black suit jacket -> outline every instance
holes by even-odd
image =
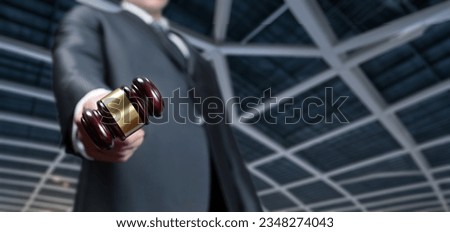
[[[247,170],[239,153],[229,125],[222,122],[218,124],[200,126],[189,123],[182,125],[172,122],[160,125],[151,124],[145,128],[146,132],[145,141],[128,162],[119,164],[107,163],[83,160],[75,206],[75,211],[206,211],[211,196],[222,195],[226,208],[230,211],[260,211],[260,206]],[[113,89],[123,85],[129,85],[135,76],[148,76],[156,85],[164,97],[169,97],[174,89],[179,88],[183,91],[192,86],[196,88],[197,96],[205,97],[212,96],[220,97],[220,90],[211,65],[200,56],[194,49],[190,48],[189,72],[180,71],[171,61],[157,42],[157,38],[151,29],[137,17],[126,11],[115,13],[104,12],[84,6],[78,6],[66,15],[59,28],[53,50],[54,72],[54,90],[57,102],[63,140],[69,152],[73,152],[70,137],[74,108],[78,101],[88,92],[97,88]],[[209,183],[217,184],[219,188],[212,188]]]

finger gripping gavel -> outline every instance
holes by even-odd
[[[146,78],[135,78],[132,83],[131,88],[124,86],[114,90],[97,102],[97,110],[92,110],[88,109],[83,112],[81,122],[86,132],[97,147],[101,149],[111,149],[114,145],[114,139],[118,138],[123,141],[129,136],[145,125],[149,123],[150,116],[160,117],[164,107],[164,101],[159,91],[153,83]]]

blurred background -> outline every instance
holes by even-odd
[[[323,97],[326,87],[333,87],[336,96],[350,96],[341,109],[351,123],[286,124],[261,122],[254,124],[234,124],[233,129],[257,190],[261,203],[266,211],[449,211],[450,191],[450,1],[434,0],[306,0],[172,0],[165,13],[174,23],[174,27],[185,35],[215,66],[224,97],[260,97],[265,89],[271,88],[273,96],[301,99],[311,96]],[[51,50],[55,30],[66,11],[79,4],[86,4],[106,10],[114,10],[118,1],[94,0],[0,0],[0,211],[71,211],[80,167],[79,159],[61,152],[59,146],[60,136],[54,97],[52,93]],[[275,115],[281,119],[297,105],[285,105],[287,112]],[[262,114],[269,114],[271,110],[267,108]],[[239,119],[241,111],[232,116]]]

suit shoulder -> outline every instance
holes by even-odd
[[[99,22],[101,17],[102,17],[103,12],[97,9],[87,6],[83,5],[79,5],[74,7],[65,15],[63,22],[82,23],[91,23]]]

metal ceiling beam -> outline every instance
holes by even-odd
[[[294,153],[295,153],[321,143],[329,139],[336,137],[345,133],[369,124],[377,120],[376,116],[372,115],[367,115],[369,116],[364,117],[346,125],[330,131],[330,132],[323,134],[299,144],[293,146],[286,150],[289,152]]]
[[[342,185],[346,185],[353,184],[376,179],[386,178],[407,177],[413,177],[422,176],[422,173],[419,171],[392,171],[390,172],[386,172],[369,174],[360,176],[355,178],[351,178],[343,180],[337,181],[338,184]]]
[[[297,84],[287,89],[275,96],[276,102],[269,103],[263,102],[257,106],[253,109],[239,116],[240,120],[244,122],[250,120],[252,116],[255,117],[263,114],[267,111],[277,106],[284,100],[293,98],[308,90],[317,86],[335,77],[336,77],[337,73],[333,70],[329,69],[309,78],[308,79]]]
[[[403,155],[407,155],[407,152],[402,149],[397,149],[399,150],[390,151],[380,155],[354,163],[338,168],[326,173],[326,175],[331,176],[336,176],[340,174],[354,170],[374,164],[381,162],[398,157]]]
[[[66,169],[70,170],[79,171],[81,170],[81,166],[78,164],[71,164],[61,163],[56,166],[59,168]]]
[[[428,98],[439,94],[450,89],[450,80],[448,80],[435,84],[401,100],[388,107],[383,113],[387,115],[395,113],[420,102]],[[366,125],[377,120],[377,117],[371,115],[366,117],[318,136],[314,138],[293,146],[287,150],[294,153],[300,151],[316,144],[318,144],[330,138],[335,137],[358,127]],[[418,145],[416,149],[422,150],[433,146],[445,143],[450,142],[450,138],[444,137],[429,141],[423,144]],[[275,153],[261,158],[251,162],[247,165],[253,166],[257,166],[283,156],[278,152]],[[281,94],[277,97],[288,97],[290,94]],[[314,84],[303,87],[303,91],[307,90],[306,87],[310,88]],[[246,114],[240,117],[250,117]],[[258,109],[264,109],[261,105]],[[301,88],[301,83],[299,86],[295,86]],[[275,107],[273,103],[271,107]],[[252,113],[256,113],[256,111],[252,111]]]
[[[64,205],[60,203],[59,204],[44,202],[38,201],[34,201],[31,207],[42,207],[42,208],[58,210],[66,211],[73,206],[69,205]]]
[[[398,203],[406,201],[419,199],[429,197],[435,196],[436,195],[432,192],[428,192],[430,193],[422,193],[405,196],[391,198],[378,200],[366,203],[363,204],[368,208]],[[316,203],[306,205],[311,209],[330,206],[337,204],[343,203],[349,201],[345,198],[337,198],[339,199],[335,199],[324,201],[318,202]],[[289,211],[287,210],[292,208],[291,207],[284,209],[279,209],[279,211]],[[448,191],[443,191],[443,194],[450,194],[450,190],[446,190]],[[400,192],[401,190],[400,191],[396,191],[396,192]]]
[[[416,147],[416,150],[420,150],[421,151],[429,149],[433,147],[435,147],[440,146],[445,144],[450,143],[450,135],[445,135],[440,137],[439,137],[425,142],[420,144]]]
[[[45,173],[30,171],[18,169],[4,168],[0,167],[0,173],[2,173],[20,176],[31,177],[40,179]],[[68,182],[66,183],[76,184],[78,183],[78,179],[61,175],[50,175],[49,177],[50,179],[55,178],[56,178],[62,182]],[[10,179],[10,180],[14,180],[15,179],[5,178],[4,177],[5,180]]]
[[[438,83],[424,89],[414,94],[409,97],[402,99],[388,107],[386,110],[387,113],[394,113],[406,108],[412,106],[425,100],[431,97],[436,96],[446,91],[450,90],[450,79]]]
[[[228,63],[226,57],[216,50],[209,53],[212,59],[212,62],[214,66],[219,87],[222,93],[222,97],[225,102],[225,106],[230,106],[230,109],[225,109],[227,112],[227,116],[234,120],[234,118],[237,118],[235,106],[233,104],[229,105],[228,102],[232,100],[235,95],[234,94],[232,82],[230,72],[228,68]]]
[[[441,192],[430,172],[430,167],[423,154],[414,148],[418,146],[407,129],[396,115],[383,115],[378,119],[384,126],[386,130],[390,132],[391,134],[410,155],[418,166],[433,189],[445,210],[448,211],[449,209]],[[342,78],[353,91],[368,107],[375,115],[381,114],[387,108],[386,104],[379,93],[377,93],[375,89],[361,71],[357,69],[353,71],[347,70],[342,71]]]
[[[215,3],[214,21],[214,25],[213,34],[215,41],[220,42],[224,41],[226,37],[231,11],[233,1],[231,0],[216,0]]]
[[[330,212],[356,212],[360,211],[357,207],[353,206],[348,206],[346,207],[340,207],[328,209],[325,211]]]
[[[335,169],[329,172],[324,173],[324,175],[331,177],[360,168],[373,164],[398,157],[402,155],[407,155],[407,152],[403,150],[396,150],[368,159]],[[284,185],[285,188],[297,187],[320,179],[316,177],[306,179],[294,182]],[[439,145],[450,142],[450,136],[444,136],[446,137],[436,139],[431,141],[426,144],[424,144],[427,148]],[[450,165],[440,167],[431,169],[431,172],[434,173],[441,171],[450,170]],[[264,190],[258,193],[260,195],[265,195],[265,192],[270,193],[275,190],[270,189],[268,190]],[[419,148],[423,146],[418,146]]]
[[[244,45],[240,44],[234,44],[229,43],[217,45],[218,50],[225,55],[240,56],[256,56],[279,57],[291,57],[289,58],[299,57],[316,58],[321,57],[320,51],[316,48],[312,46],[287,45],[283,45],[259,44],[248,44]]]
[[[450,80],[449,80],[435,84],[404,99],[388,107],[382,114],[391,114],[399,111],[431,97],[439,94],[449,89],[450,89]],[[356,128],[370,123],[376,121],[377,117],[372,115],[354,122],[350,124],[336,129],[312,139],[296,145],[290,148],[289,151],[294,153],[324,141],[330,138],[335,137]],[[296,86],[277,96],[278,99],[284,98],[298,95],[290,91],[298,91],[298,94],[311,88],[317,84],[313,82],[304,82]],[[258,166],[262,164],[279,158],[283,156],[283,154],[276,151],[275,153],[256,160],[248,164],[250,167]],[[445,143],[450,142],[450,138],[446,137],[430,141],[425,144],[418,145],[416,149],[422,150],[433,146]],[[309,79],[312,80],[324,81],[333,76],[321,75]],[[252,111],[252,113],[263,112],[268,106],[265,109],[263,105],[258,106],[258,111]],[[257,140],[266,144],[263,139],[253,137]],[[249,117],[250,114],[245,114],[240,117]],[[324,80],[320,80],[319,76],[326,79]],[[253,133],[248,133],[251,137]],[[274,107],[275,103],[270,106]],[[329,174],[333,176],[333,173]]]
[[[420,28],[413,30],[409,31],[401,35],[398,35],[388,39],[387,41],[383,41],[371,47],[369,47],[353,55],[344,62],[344,66],[348,68],[352,68],[358,65],[390,50],[406,43],[421,36],[424,32],[424,28]],[[267,52],[263,52],[260,54],[256,51],[251,51],[251,49],[247,52],[245,46],[241,47],[235,45],[236,54],[230,53],[232,55],[248,55],[247,53],[256,52],[253,54],[264,55],[271,55],[265,53],[273,52],[273,55],[279,55],[302,56],[304,55],[310,57],[317,55],[321,56],[321,52],[316,48],[307,48],[307,51],[295,51],[301,47],[293,46],[289,49],[287,49],[286,53],[282,53],[282,49],[273,51],[269,51],[269,48]],[[266,110],[271,109],[262,104],[258,107],[258,111],[263,113]],[[292,97],[302,92],[303,91],[295,91],[290,95],[284,95],[284,97]],[[261,46],[259,49],[266,49],[267,45],[258,45]],[[316,81],[317,84],[310,87],[311,88],[317,86],[322,82]],[[221,49],[221,53],[222,52],[226,54],[229,53],[225,50]],[[222,46],[225,48],[228,45],[219,45],[219,49]],[[303,83],[299,83],[297,87],[301,87]],[[334,72],[334,70],[330,70],[325,72]],[[307,54],[312,51],[315,54]],[[276,106],[276,104],[271,104],[272,107]],[[318,79],[316,77],[309,79]],[[292,88],[290,89],[294,90],[297,88]],[[333,75],[337,75],[335,72]],[[249,48],[252,46],[250,44]]]
[[[392,198],[390,198],[386,200],[374,201],[376,202],[371,202],[364,204],[369,208],[376,207],[386,205],[398,203],[406,201],[415,200],[429,197],[433,197],[436,195],[432,192],[427,192],[429,193],[423,193],[410,195]]]
[[[3,111],[0,110],[0,120],[15,123],[21,124],[38,127],[51,130],[58,131],[60,130],[59,124],[55,121],[50,120],[32,116],[15,113],[11,112]]]
[[[16,197],[24,197],[28,198],[31,194],[31,192],[22,191],[12,190],[1,188],[0,189],[0,194],[5,195]]]
[[[20,211],[20,206],[13,205],[9,204],[0,204],[0,211]]]
[[[334,44],[336,44],[337,39],[325,16],[317,2],[309,0],[305,1],[286,0],[287,3],[295,17],[303,24],[305,29],[323,52],[324,58],[335,70],[338,70],[342,79],[347,85],[379,120],[392,135],[411,155],[427,180],[446,211],[450,210],[449,209],[433,177],[429,171],[429,167],[424,158],[423,154],[413,149],[416,145],[412,137],[404,126],[395,115],[385,116],[382,112],[387,108],[386,104],[381,96],[359,68],[350,69],[345,67],[343,59],[339,54],[334,51]]]
[[[423,150],[421,151],[428,149],[432,147],[443,145],[449,143],[450,143],[450,135],[445,135],[447,136],[442,136],[436,139],[432,140],[429,141],[419,145],[416,149],[419,150]]]
[[[328,54],[333,52],[333,46],[337,40],[332,29],[328,24],[328,22],[324,14],[319,6],[309,0],[302,1],[290,0],[285,1],[294,17],[298,22],[302,24],[304,29],[307,31],[311,38],[323,53],[324,56]],[[322,28],[314,28],[319,25]],[[324,57],[329,62],[327,57]]]
[[[57,145],[50,144],[28,140],[25,140],[16,138],[0,136],[0,144],[11,146],[22,147],[24,147],[39,150],[51,152],[55,152],[55,153],[59,151],[59,149]]]
[[[5,184],[20,186],[27,187],[33,187],[37,184],[34,182],[18,180],[13,180],[4,178],[0,178],[0,183]]]
[[[314,211],[314,208],[328,207],[333,205],[342,203],[350,201],[347,198],[343,197],[341,198],[337,198],[329,200],[322,201],[306,205]],[[290,207],[288,208],[278,210],[281,211],[289,211],[287,210],[291,208]],[[355,207],[355,208],[357,207],[353,206],[351,207]]]
[[[272,146],[275,150],[281,154],[285,154],[284,157],[296,164],[314,176],[319,177],[321,181],[325,182],[327,184],[333,188],[342,195],[346,197],[356,205],[363,211],[366,211],[364,206],[362,205],[354,198],[344,189],[328,177],[324,175],[317,169],[311,165],[294,157],[294,155],[283,148],[283,147],[260,132],[248,125],[240,123],[231,124],[245,133],[249,133],[255,138],[260,138],[259,141],[267,145]],[[285,188],[277,184],[276,183],[276,188],[280,191],[286,192]],[[250,166],[250,170],[257,171],[257,170]],[[299,205],[300,208],[305,206]]]
[[[48,49],[27,43],[18,40],[3,36],[0,36],[0,49],[3,50],[13,53],[15,53],[23,56],[41,61],[48,63],[52,63],[51,54],[48,50]]]
[[[56,167],[56,165],[62,161],[65,155],[65,147],[59,148],[59,152],[57,156],[54,160],[52,164],[48,167],[45,173],[41,178],[37,185],[35,186],[34,190],[31,195],[22,209],[22,212],[28,211],[28,210],[35,202],[35,200],[41,190],[46,183],[48,179],[48,178],[53,172]]]
[[[317,208],[329,206],[346,202],[348,202],[348,199],[344,197],[340,197],[342,198],[337,198],[324,201],[316,202],[317,203],[308,204],[309,207],[313,208]]]
[[[359,65],[374,58],[391,50],[402,45],[406,44],[411,41],[418,38],[424,34],[424,28],[419,28],[398,36],[394,36],[390,38],[385,41],[379,43],[362,49],[356,53],[351,55],[345,62],[345,66],[348,68],[354,67]]]
[[[280,145],[278,144],[266,135],[262,133],[257,129],[250,125],[243,123],[234,123],[230,125],[232,126],[244,133],[253,138],[259,142],[265,145],[279,154],[284,154],[285,149]],[[254,165],[250,165],[250,167],[256,166]]]
[[[8,197],[0,196],[0,203],[1,201],[0,205],[1,203],[16,204],[21,204],[21,205],[25,203],[26,201],[26,199],[19,198],[13,197]]]
[[[266,189],[258,191],[257,190],[257,195],[261,197],[262,196],[268,195],[271,194],[278,192],[278,189],[274,187]]]
[[[450,16],[450,3],[448,0],[412,14],[403,17],[366,32],[341,42],[337,43],[333,50],[337,53],[341,53],[366,46],[383,40],[400,33],[414,30],[420,27],[427,27],[430,25],[444,21]]]
[[[0,173],[9,174],[18,176],[31,177],[35,178],[39,178],[44,174],[39,172],[30,171],[19,169],[6,168],[0,167]]]
[[[433,174],[436,174],[442,172],[450,171],[450,164],[445,164],[447,165],[440,166],[435,168],[431,170]]]
[[[320,181],[320,177],[316,176],[315,176],[301,180],[297,181],[295,181],[281,186],[287,189],[289,189],[293,188],[310,184],[314,182]]]
[[[288,152],[285,157],[292,162],[296,164],[308,172],[320,178],[320,180],[332,188],[343,196],[345,197],[354,204],[362,211],[367,211],[365,207],[345,189],[333,180],[327,176],[323,175],[323,173],[319,171],[319,170],[308,163],[298,159],[293,154]]]
[[[406,36],[394,38],[388,41],[360,52],[356,54],[350,58],[345,62],[345,66],[349,68],[354,67],[387,51],[403,44],[414,38],[418,37],[421,33],[414,31],[414,33],[410,33]],[[314,77],[310,78],[306,81],[300,83],[283,92],[280,96],[277,96],[277,99],[280,99],[288,97],[293,97],[309,89],[317,86],[322,83],[326,80],[328,80],[337,75],[333,69],[319,74]],[[269,108],[266,104],[262,104],[257,107],[257,110],[253,110],[252,113],[258,115],[273,107],[274,107],[278,104],[271,104]],[[295,50],[294,46],[286,52],[292,52],[291,56],[292,55],[299,54],[300,56],[305,55],[309,57],[314,56],[313,54],[306,54],[309,52],[301,53]],[[241,48],[236,46],[235,50],[241,49],[242,55],[246,55],[247,52],[242,52],[242,51],[246,50],[245,47]],[[310,50],[315,49],[314,53],[317,53],[317,55],[321,55],[320,51],[315,48],[307,48]],[[275,52],[276,55],[281,54],[281,50]],[[227,53],[227,51],[220,50],[224,53]],[[265,45],[261,45],[263,50]],[[288,53],[281,55],[289,55]],[[251,113],[242,116],[247,116]],[[259,55],[265,55],[264,54],[257,54]]]
[[[440,205],[440,202],[435,200],[430,200],[432,201],[428,201],[416,203],[407,203],[397,206],[392,206],[374,210],[377,212],[387,212],[404,211],[408,211],[408,209],[412,209],[418,207],[428,207]]]
[[[42,160],[40,159],[35,159],[20,157],[18,155],[12,154],[0,153],[0,160],[15,162],[24,163],[42,166],[47,166],[51,164],[51,162]]]
[[[54,185],[44,184],[42,188],[43,189],[51,190],[61,192],[63,193],[74,194],[76,193],[76,189],[69,187],[68,188]]]
[[[404,155],[407,153],[403,150],[394,150],[396,151],[391,151],[381,155],[350,164],[333,170],[328,172],[324,172],[323,175],[331,178],[340,174],[347,172],[363,167],[380,162]],[[320,180],[320,177],[312,177],[302,180],[296,181],[283,185],[284,188],[291,188],[300,186],[308,184]],[[258,192],[258,195],[264,195],[269,193],[273,193],[277,189],[269,189]]]
[[[26,212],[68,212],[65,210],[56,209],[44,208],[46,207],[32,206],[34,207],[30,207]]]
[[[288,10],[288,8],[286,4],[283,4],[268,17],[263,21],[254,29],[246,36],[244,38],[241,42],[241,44],[246,44],[258,34],[262,31],[269,25],[271,24],[283,14]]]
[[[55,102],[55,99],[53,93],[49,90],[23,84],[20,84],[15,82],[3,80],[0,80],[0,90],[20,95],[37,98],[38,99],[51,102]]]
[[[450,177],[446,177],[448,178],[442,178],[438,180],[435,181],[439,184],[449,183],[450,181]]]
[[[254,175],[263,180],[267,183],[276,188],[280,191],[277,192],[279,192],[285,196],[291,201],[296,204],[296,206],[305,210],[306,211],[310,211],[312,210],[308,207],[300,200],[291,193],[284,188],[281,188],[279,184],[263,173],[258,170],[254,169],[250,169],[250,170],[253,174]]]
[[[428,182],[422,182],[414,184],[413,184],[396,187],[384,189],[356,195],[357,198],[360,199],[370,198],[393,193],[405,191],[412,190],[425,187],[430,187]]]
[[[406,151],[402,149],[399,150],[391,151],[381,155],[361,161],[344,166],[333,170],[329,172],[325,172],[324,175],[330,177],[336,176],[359,168],[364,167],[380,162],[398,157],[403,155],[407,155]],[[415,149],[422,149],[432,147],[446,143],[450,142],[450,136],[444,136],[444,137],[433,140],[419,146]],[[320,178],[316,177],[309,178],[293,182],[281,186],[287,189],[304,185],[313,182],[320,180]],[[257,192],[259,196],[263,196],[278,191],[277,189],[273,188]],[[448,170],[450,169],[450,165],[438,167],[431,170],[432,173]],[[274,159],[270,159],[263,162],[254,164],[252,162],[249,166],[255,168],[260,165],[264,163],[269,162]],[[283,157],[283,153],[282,155],[281,152],[277,158]],[[315,206],[314,204],[311,206]]]
[[[375,121],[376,117],[372,115],[365,117],[353,122],[346,125],[330,131],[330,132],[323,134],[311,139],[293,146],[285,150],[280,151],[276,151],[274,154],[261,158],[250,163],[249,166],[258,166],[278,158],[282,156],[285,152],[296,153],[300,151],[308,148],[317,144],[319,144],[329,139],[345,133]],[[263,142],[255,137],[252,137],[261,142]]]
[[[71,184],[77,184],[78,182],[78,178],[75,178],[62,175],[54,174],[52,174],[48,176],[48,179],[51,180],[56,183],[61,183],[65,182]],[[56,168],[58,167],[57,165]]]
[[[437,206],[439,207],[432,207],[420,209],[421,212],[443,212],[445,211],[441,208],[443,207]]]
[[[74,199],[63,198],[59,197],[48,196],[39,194],[35,199],[41,201],[45,201],[53,203],[59,203],[69,205],[73,205],[74,201]]]
[[[22,157],[12,154],[0,153],[0,160],[8,161],[13,162],[25,163],[30,164],[42,166],[48,166],[52,164],[50,163],[52,162],[39,159],[35,159]],[[81,169],[80,165],[60,163],[56,166],[59,168],[77,171],[80,171]]]
[[[275,210],[274,212],[294,212],[303,211],[308,212],[302,208],[301,208],[297,206],[295,207],[291,207],[280,209]],[[269,212],[267,209],[265,212]]]
[[[388,114],[394,113],[440,93],[450,89],[450,79],[441,83],[436,84],[406,98],[388,107],[383,113]],[[372,115],[367,118],[361,119],[346,126],[339,128],[308,141],[299,144],[289,149],[292,152],[296,152],[321,142],[329,138],[337,136],[357,127],[362,126],[375,121],[377,118]],[[311,82],[307,82],[301,83],[275,97],[278,99],[286,98],[290,96],[294,96],[313,87],[326,80],[331,79],[332,75],[321,75],[314,78],[310,78]],[[249,166],[255,166],[279,158],[283,154],[275,153],[252,162]],[[241,115],[240,118],[247,117],[257,114],[259,112],[263,112],[277,105],[272,103],[269,108],[268,104],[263,103],[250,113]],[[354,123],[360,124],[355,126]],[[324,77],[324,81],[320,79]]]

